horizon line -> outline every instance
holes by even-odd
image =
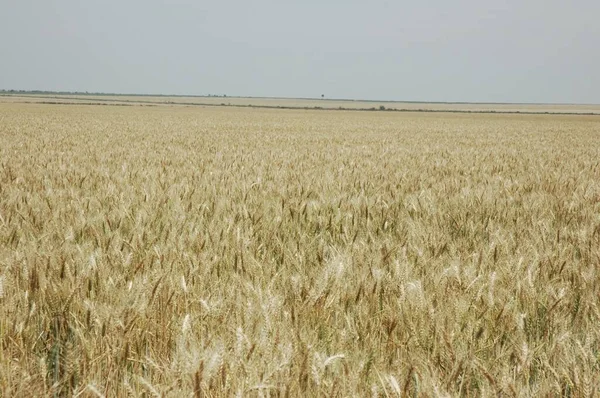
[[[595,106],[600,106],[600,103],[541,102],[502,102],[486,101],[482,102],[472,101],[432,101],[410,100],[387,100],[365,99],[317,97],[296,97],[274,96],[250,96],[218,94],[153,94],[131,93],[98,92],[78,91],[35,90],[34,90],[0,89],[0,94],[49,94],[62,95],[66,94],[88,96],[97,96],[101,95],[108,96],[156,97],[203,98],[223,98],[254,99],[293,100],[310,100],[351,102],[396,103],[419,104],[469,104],[492,105],[572,105]]]

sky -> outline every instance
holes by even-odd
[[[362,99],[411,101],[555,103],[600,103],[600,0],[454,0],[393,1],[387,0],[306,0],[300,1],[278,0],[167,1],[149,0],[0,0],[0,89],[70,91],[116,93],[247,96]]]

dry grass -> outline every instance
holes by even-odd
[[[600,117],[506,116],[287,111],[220,108],[133,108],[2,104],[0,108],[0,396],[232,396],[389,396],[598,395],[600,342]]]

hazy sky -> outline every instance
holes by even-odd
[[[0,88],[130,93],[195,94],[219,94],[252,96],[316,97],[427,101],[537,102],[600,103],[600,0],[498,0],[494,1],[458,0],[401,1],[309,0],[200,1],[114,0],[93,1],[71,0],[0,0]]]

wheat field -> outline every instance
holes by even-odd
[[[173,107],[125,107],[2,103],[0,113],[0,396],[163,396],[167,397],[276,396],[599,396],[600,373],[600,116],[487,115]]]

